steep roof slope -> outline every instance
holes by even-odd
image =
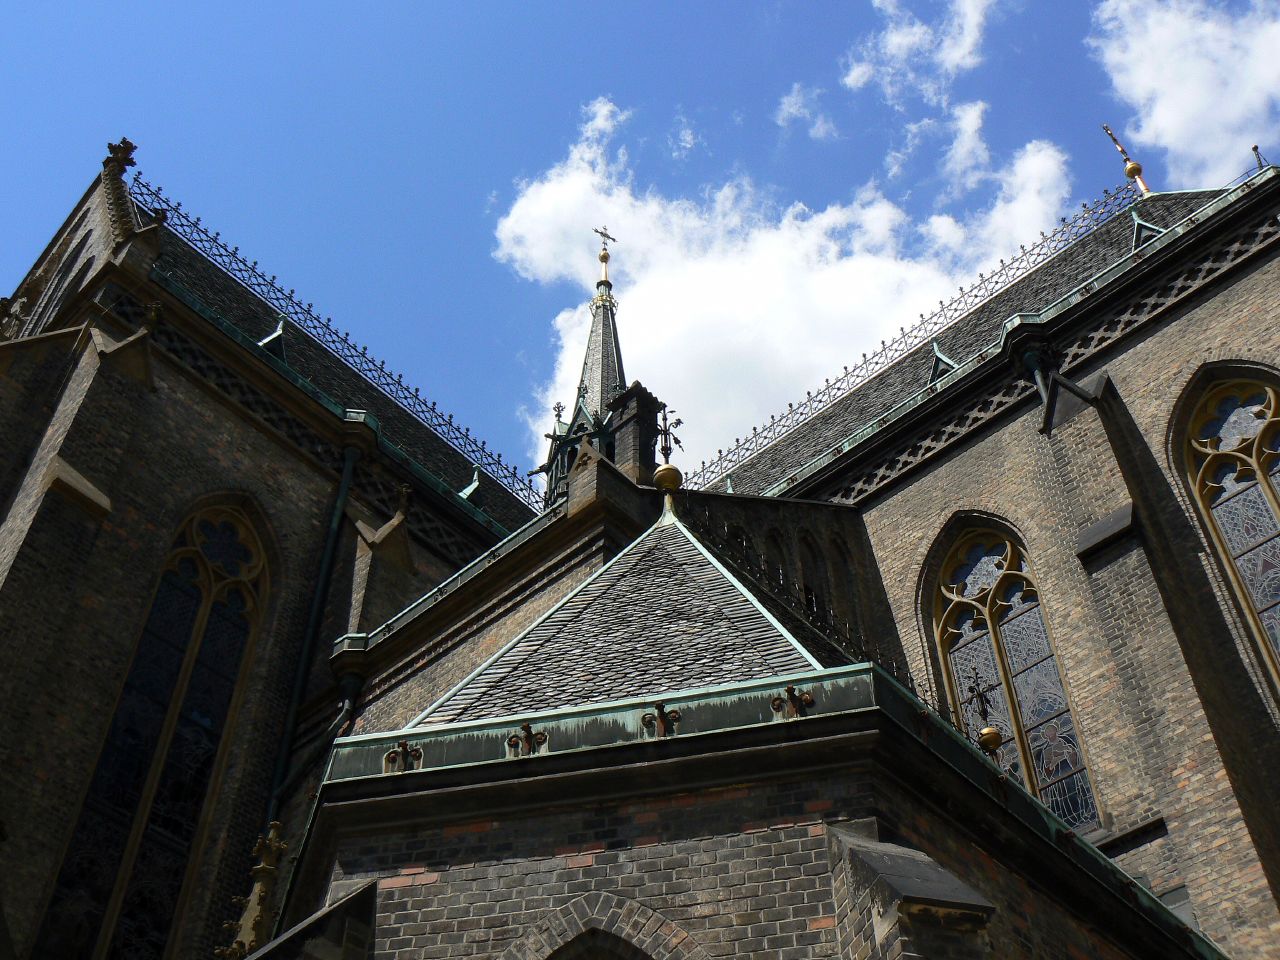
[[[817,668],[820,663],[804,644],[759,601],[668,511],[658,523],[419,718],[425,724],[476,720],[642,696],[660,697],[679,690],[765,678]]]
[[[386,436],[426,469],[458,491],[468,486],[473,478],[473,460],[316,339],[290,322],[284,323],[282,357],[289,367],[337,402],[349,408],[366,410],[376,416]],[[166,225],[161,235],[160,254],[154,269],[155,277],[179,288],[253,340],[262,341],[275,332],[283,317],[279,311],[191,246]],[[515,529],[532,517],[532,510],[494,479],[486,477],[469,501],[508,529]],[[144,219],[151,219],[149,211],[141,210]]]
[[[816,415],[802,423],[710,485],[710,489],[723,490],[728,476],[736,493],[761,494],[815,458],[832,449],[864,425],[927,386],[936,359],[933,344],[926,342]],[[1133,251],[1134,219],[1128,212],[1111,218],[938,333],[935,339],[940,351],[960,364],[998,339],[1003,322],[1018,313],[1039,312]],[[1132,214],[1158,229],[1172,227],[1225,191],[1211,190],[1148,195],[1131,206]]]

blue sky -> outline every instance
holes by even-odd
[[[1120,161],[1098,127],[1108,120],[1142,161],[1153,189],[1222,184],[1250,166],[1252,143],[1279,155],[1280,4],[1183,0],[1048,4],[1009,0],[881,0],[875,3],[407,4],[283,4],[23,6],[9,13],[0,58],[0,116],[9,135],[0,208],[0,288],[11,291],[99,168],[106,142],[126,135],[139,144],[139,169],[230,241],[508,456],[529,467],[554,399],[572,399],[598,245],[589,229],[604,222],[619,239],[613,262],[628,378],[642,380],[686,417],[687,460],[697,462],[813,387],[1072,209],[1122,181]]]

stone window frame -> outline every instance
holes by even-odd
[[[1234,551],[1213,510],[1216,492],[1224,487],[1216,475],[1230,460],[1238,462],[1249,480],[1220,498],[1217,506],[1237,499],[1256,488],[1271,511],[1273,519],[1280,525],[1280,377],[1268,369],[1232,367],[1210,370],[1196,379],[1184,399],[1187,411],[1177,425],[1174,449],[1179,452],[1179,469],[1206,540],[1239,609],[1253,648],[1271,682],[1273,696],[1280,696],[1280,631],[1272,640],[1261,617],[1264,611],[1280,611],[1280,605],[1270,604],[1260,612],[1236,560],[1280,536],[1280,531]],[[1218,406],[1231,395],[1263,394],[1264,418],[1255,435],[1226,450],[1213,444],[1212,439],[1199,437],[1207,423],[1219,416]],[[1266,449],[1270,440],[1274,449]]]
[[[273,554],[264,523],[253,520],[251,506],[208,497],[189,512],[177,528],[156,578],[141,626],[135,632],[136,640],[128,674],[132,673],[142,637],[161,592],[166,574],[178,571],[182,564],[195,564],[195,585],[200,598],[177,673],[170,689],[162,723],[150,757],[138,805],[132,815],[128,834],[90,955],[103,958],[112,952],[130,882],[136,869],[149,818],[162,783],[165,763],[176,736],[179,718],[206,639],[211,614],[215,605],[237,589],[247,602],[243,614],[249,623],[224,718],[219,731],[209,779],[194,822],[189,854],[167,932],[166,955],[193,893],[191,889],[210,824],[210,797],[218,796],[226,766],[229,740],[224,734],[236,724],[244,698],[244,685],[266,626],[272,594],[270,575]],[[205,522],[217,525],[230,522],[240,542],[247,544],[250,555],[235,572],[205,554],[203,547],[209,541],[201,526]],[[94,758],[95,771],[107,751],[106,742]],[[81,812],[72,828],[72,835],[80,826]],[[54,891],[45,912],[53,908]]]
[[[1044,603],[1041,589],[1022,539],[1010,527],[984,516],[979,523],[968,523],[940,539],[947,549],[934,552],[942,558],[933,565],[932,583],[925,595],[925,619],[929,626],[947,694],[958,727],[966,731],[965,704],[969,698],[962,695],[962,680],[954,675],[950,650],[955,644],[949,620],[964,604],[974,608],[974,613],[987,622],[1002,696],[1008,707],[1008,725],[1012,730],[992,759],[1046,806],[1053,807],[1041,794],[1047,789],[1081,775],[1091,803],[1093,817],[1070,825],[1086,835],[1102,827],[1105,820],[1085,742]],[[1045,662],[1053,662],[1066,707],[1057,715],[1069,717],[1080,759],[1073,771],[1042,784],[1037,779],[1026,724],[1016,691],[1015,678]],[[1049,654],[1026,670],[1013,670],[999,617],[1000,593],[1015,580],[1034,596]],[[948,589],[947,575],[974,546],[983,542],[1004,543],[1003,567],[992,584],[969,598]],[[968,737],[976,742],[979,730],[966,730]]]

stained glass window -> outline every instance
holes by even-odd
[[[1275,387],[1252,381],[1232,381],[1207,390],[1191,420],[1187,446],[1189,472],[1200,507],[1209,520],[1219,549],[1227,558],[1271,669],[1280,677],[1280,547],[1280,425],[1280,391]]]
[[[181,527],[158,585],[37,940],[35,955],[86,959],[109,945],[108,956],[162,957],[171,931],[204,800],[210,784],[242,657],[249,641],[268,584],[261,548],[240,512],[220,507],[202,512]]]
[[[995,727],[1002,737],[994,759],[1011,777],[1024,785],[1073,828],[1088,828],[1098,823],[1098,815],[1078,736],[1054,653],[1032,571],[1018,544],[1000,532],[986,531],[965,536],[955,547],[944,564],[937,597],[935,627],[961,724],[974,740],[983,728]]]

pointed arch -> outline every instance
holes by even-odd
[[[1170,430],[1170,452],[1215,559],[1231,587],[1258,654],[1275,688],[1280,688],[1280,371],[1260,364],[1224,361],[1204,365],[1192,378],[1176,404]]]
[[[604,948],[603,956],[620,960],[710,960],[703,948],[681,927],[641,903],[606,892],[592,892],[544,916],[501,954],[501,960],[573,960],[591,955],[588,948],[597,945]]]
[[[811,615],[825,616],[831,608],[831,589],[827,562],[824,554],[811,534],[806,530],[801,530],[798,537],[801,583],[806,604]]]
[[[254,507],[235,497],[210,497],[198,502],[177,529],[159,574],[125,679],[36,942],[40,955],[79,956],[99,952],[161,958],[174,926],[208,797],[214,794],[224,748],[223,733],[231,719],[250,649],[264,627],[271,590],[271,560]]]
[[[776,527],[770,527],[765,534],[763,551],[768,565],[768,574],[774,586],[783,585],[787,579],[787,571],[789,566],[788,553],[783,536]]]
[[[1041,600],[1041,588],[1021,537],[1007,523],[994,517],[971,514],[952,518],[930,552],[931,566],[921,602],[940,664],[945,691],[962,728],[975,742],[983,729],[993,728],[1001,734],[995,761],[1072,827],[1085,830],[1099,825],[1099,815],[1082,745]]]

